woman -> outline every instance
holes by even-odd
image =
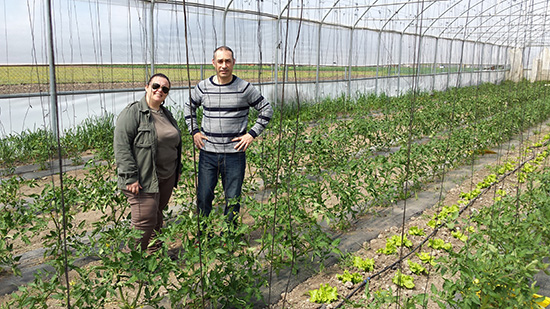
[[[159,233],[163,223],[163,211],[171,196],[173,188],[177,185],[181,171],[181,133],[171,112],[166,109],[163,104],[168,94],[171,85],[167,76],[159,73],[151,76],[145,88],[147,94],[140,100],[129,104],[118,116],[114,133],[114,149],[118,175],[118,187],[127,197],[131,207],[131,222],[133,227],[143,232],[142,237],[139,241],[142,250],[153,252],[160,249],[160,242],[156,241],[149,246],[150,240]]]

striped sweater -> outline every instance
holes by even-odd
[[[235,153],[239,151],[233,148],[238,143],[230,140],[246,133],[249,111],[250,107],[255,108],[259,113],[255,123],[248,132],[255,138],[262,133],[273,115],[273,110],[270,104],[253,85],[235,76],[230,83],[222,85],[214,83],[213,76],[200,82],[191,92],[190,102],[186,104],[184,112],[186,122],[189,132],[193,135],[199,131],[196,112],[198,107],[203,106],[203,112],[200,130],[208,139],[204,141],[205,145],[203,150],[216,153]]]

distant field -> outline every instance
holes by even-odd
[[[144,65],[57,65],[56,70],[57,85],[60,91],[139,88],[144,84],[149,71],[148,67]],[[27,93],[47,92],[49,80],[49,67],[45,65],[5,65],[0,67],[0,94]],[[199,80],[215,74],[211,64],[202,65],[190,65],[188,70],[186,65],[155,65],[155,72],[166,74],[171,79],[173,86],[195,85]],[[420,70],[420,74],[440,73],[450,71],[455,72],[459,69],[455,66],[449,69],[442,66],[427,65],[416,68],[409,66],[398,67],[394,65],[377,68],[373,67],[352,67],[351,78],[361,78],[378,76],[411,75]],[[234,73],[241,78],[254,82],[269,82],[275,80],[275,71],[272,65],[241,64],[235,66]],[[316,80],[317,70],[315,66],[287,66],[287,82],[296,80],[307,81]],[[348,67],[338,66],[324,66],[319,68],[319,80],[345,80],[349,78]],[[280,67],[278,74],[278,81],[283,80],[284,69]],[[463,68],[462,71],[472,71],[472,68]],[[8,87],[11,85],[20,85],[21,87]]]
[[[56,69],[57,83],[103,83],[107,82],[118,83],[125,83],[144,82],[147,70],[147,66],[137,65],[58,65]],[[8,66],[0,66],[0,85],[27,84],[43,84],[49,82],[49,67],[45,65],[12,65]],[[186,81],[188,76],[186,65],[156,65],[155,70],[166,74],[174,81]],[[236,65],[235,74],[245,79],[257,79],[260,69],[259,65]],[[316,67],[310,66],[289,66],[289,76],[293,76],[296,69],[298,78],[309,79],[316,78]],[[347,71],[347,67],[320,67],[320,78],[343,76]],[[201,65],[190,65],[189,70],[190,80],[199,80],[201,77]],[[264,65],[261,69],[261,78],[274,79],[274,66]],[[376,68],[353,68],[354,73],[366,74],[371,75],[376,72]],[[203,65],[202,73],[206,77],[215,73],[211,65]],[[279,78],[283,77],[283,70],[279,69]]]

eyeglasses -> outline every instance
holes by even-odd
[[[151,86],[153,90],[156,90],[161,87],[161,85],[157,83],[153,83]],[[170,89],[170,88],[163,86],[162,87],[162,92],[165,92],[163,93],[168,94]]]

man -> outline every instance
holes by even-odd
[[[191,92],[190,104],[186,104],[185,113],[185,118],[188,129],[192,135],[195,146],[200,149],[199,160],[197,194],[197,203],[199,216],[207,217],[211,213],[214,196],[214,191],[220,175],[226,202],[224,212],[231,227],[236,223],[236,217],[240,209],[241,191],[245,173],[246,159],[245,152],[257,136],[262,133],[273,115],[273,110],[269,102],[249,83],[232,74],[235,63],[233,51],[228,46],[222,46],[215,49],[212,62],[217,74],[200,82]],[[247,133],[248,116],[250,107],[255,108],[259,113],[255,123]],[[203,115],[200,128],[197,122],[196,109],[203,106]]]

